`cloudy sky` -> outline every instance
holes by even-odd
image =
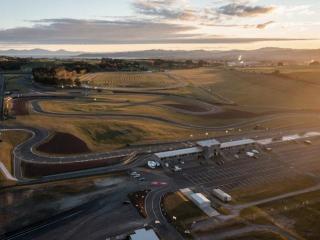
[[[319,18],[320,8],[320,1],[316,0],[113,0],[1,0],[0,5],[2,12],[0,16],[0,49],[21,49],[42,48],[53,50],[62,49],[80,51],[126,51],[150,49],[197,49],[216,50],[241,49],[251,49],[265,47],[320,48],[320,22]]]

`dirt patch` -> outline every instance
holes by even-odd
[[[204,112],[208,111],[208,110],[202,107],[193,105],[181,104],[165,104],[165,106],[172,107],[174,108],[183,110],[193,112]]]
[[[37,147],[38,151],[50,154],[77,154],[86,153],[90,152],[90,150],[85,142],[73,135],[67,133],[57,132],[50,140],[44,143]]]
[[[19,116],[29,115],[28,106],[27,108],[27,103],[28,101],[24,99],[16,99],[13,101],[12,110],[13,114]]]
[[[134,206],[135,206],[139,213],[143,218],[147,218],[146,206],[145,205],[145,200],[147,196],[151,190],[143,190],[145,191],[141,191],[129,194],[128,197]]]

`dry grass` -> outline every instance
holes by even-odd
[[[264,107],[304,109],[310,108],[315,109],[319,109],[320,99],[318,93],[320,89],[320,85],[317,80],[318,80],[319,69],[306,67],[305,69],[298,68],[295,72],[295,67],[290,68],[283,75],[267,74],[257,71],[245,71],[246,69],[241,71],[221,69],[203,69],[176,71],[175,74],[184,76],[185,80],[197,88],[198,91],[202,91],[203,98],[209,99],[207,95],[211,95],[219,100],[219,96],[226,100],[245,106],[258,107]]]
[[[317,184],[317,182],[314,178],[307,176],[299,176],[301,177],[290,178],[274,181],[263,185],[263,187],[259,185],[250,187],[247,187],[243,189],[236,189],[231,192],[234,200],[238,203],[246,203],[264,199],[272,197],[291,192],[311,187]]]
[[[259,206],[265,213],[270,215],[273,219],[277,225],[284,225],[291,231],[293,231],[303,238],[313,240],[318,240],[320,237],[320,224],[319,220],[320,216],[320,191],[316,191],[308,193],[285,199],[280,201],[276,201],[266,204]]]
[[[233,237],[227,238],[224,240],[272,240],[286,240],[288,239],[276,233],[265,231],[260,231],[262,232],[256,231],[258,232],[252,232],[248,233]]]
[[[92,119],[86,118],[68,118],[50,117],[35,115],[21,117],[14,121],[35,127],[41,127],[45,126],[52,131],[66,132],[76,136],[84,141],[92,151],[104,151],[111,150],[123,147],[128,143],[143,144],[152,143],[156,143],[160,141],[165,141],[184,140],[189,138],[191,134],[194,134],[194,131],[181,128],[166,124],[158,123],[153,121],[141,120]],[[199,135],[201,133],[204,137],[204,132],[200,131],[196,131]]]
[[[8,171],[11,171],[12,167],[11,168],[12,155],[12,151],[14,147],[28,139],[30,136],[30,134],[26,132],[20,131],[9,131],[7,132],[2,132],[1,137],[2,141],[0,144],[1,148],[0,155],[0,161],[3,162],[6,167],[7,167]]]
[[[210,126],[215,126],[234,122],[235,119],[225,119],[217,118],[213,115],[203,116],[199,115],[199,116],[187,113],[182,112],[173,108],[168,108],[165,104],[180,104],[179,102],[172,100],[170,101],[163,101],[155,103],[151,105],[137,104],[139,105],[117,104],[109,104],[101,102],[88,102],[70,101],[66,102],[58,101],[45,101],[40,103],[42,109],[49,112],[64,113],[93,113],[97,114],[102,113],[112,113],[125,114],[142,115],[153,116],[174,121],[181,123],[197,125]],[[190,109],[191,108],[197,105],[190,105]],[[184,103],[185,106],[189,103]]]

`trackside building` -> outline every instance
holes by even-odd
[[[183,161],[203,159],[208,160],[213,159],[219,155],[222,150],[226,150],[235,148],[244,147],[254,146],[256,143],[256,141],[251,139],[246,139],[235,141],[221,143],[215,139],[209,139],[211,140],[198,141],[196,147],[181,149],[171,151],[163,152],[156,153],[154,154],[157,159],[161,161],[174,163],[176,161]]]
[[[134,234],[130,235],[129,239],[132,240],[159,240],[158,236],[156,234],[153,229],[147,230],[143,228],[144,229],[140,229],[136,230]]]
[[[197,144],[202,149],[202,153],[203,157],[207,160],[212,159],[216,156],[218,156],[220,151],[221,143],[215,139],[211,139],[211,140],[198,141]]]
[[[244,139],[242,140],[226,142],[221,144],[220,149],[223,150],[232,149],[240,147],[245,147],[254,146],[256,143],[256,141],[252,139]]]
[[[202,156],[202,152],[203,150],[199,147],[194,147],[192,148],[181,149],[177,150],[164,152],[156,153],[155,156],[162,161],[166,161],[171,160],[169,161],[176,160],[193,160],[198,159]]]

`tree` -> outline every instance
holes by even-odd
[[[81,87],[81,80],[80,82],[79,78],[76,78],[74,82],[74,83],[77,87]]]

